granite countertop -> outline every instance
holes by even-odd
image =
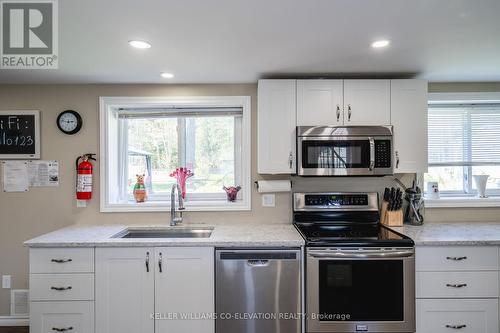
[[[442,222],[426,223],[422,226],[417,226],[405,225],[402,227],[390,227],[394,230],[412,238],[417,246],[433,246],[472,245],[500,245],[500,222]]]
[[[243,224],[210,225],[204,224],[187,224],[175,227],[152,225],[74,225],[48,233],[27,241],[24,244],[30,247],[79,247],[150,246],[203,246],[226,247],[297,247],[302,246],[306,243],[292,224],[279,224],[275,223],[263,224]],[[188,227],[199,227],[203,228],[214,227],[213,232],[209,238],[133,238],[111,238],[127,228],[149,228],[153,229],[174,228],[180,229]]]

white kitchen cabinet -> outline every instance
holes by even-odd
[[[343,98],[343,80],[297,80],[297,126],[314,126],[323,125],[342,126],[344,122],[343,108],[344,104]]]
[[[154,312],[154,248],[100,248],[96,249],[95,281],[96,333],[154,333],[154,321],[150,317]]]
[[[457,331],[464,333],[499,333],[498,314],[498,299],[484,299],[480,300],[468,299],[452,299],[448,300],[418,299],[416,305],[416,309],[417,319],[416,323],[417,333],[447,333]]]
[[[427,96],[428,86],[427,81],[421,80],[412,80],[391,80],[391,121],[394,131],[394,149],[395,173],[423,173],[427,172],[428,151],[427,142]]]
[[[484,246],[418,246],[416,250],[416,299],[417,308],[416,315],[417,333],[441,333],[457,331],[468,333],[499,333],[499,311],[498,307],[499,293],[499,262],[498,247]]]
[[[81,301],[77,302],[74,301],[70,302],[32,302],[30,308],[30,320],[31,324],[30,329],[30,333],[52,333],[56,332],[79,333],[90,333],[94,332],[94,302],[88,301]]]
[[[391,125],[391,91],[390,80],[344,80],[344,126],[363,125]]]
[[[258,173],[265,174],[290,174],[296,172],[295,152],[296,140],[296,80],[259,80],[258,85]]]
[[[207,247],[196,247],[176,248],[155,248],[156,267],[155,272],[155,312],[162,314],[177,314],[178,317],[170,320],[155,320],[155,332],[196,333],[213,333],[215,329],[215,320],[208,318],[203,320],[200,316],[214,313],[214,249]]]
[[[165,332],[188,333],[213,333],[215,329],[214,319],[199,319],[199,315],[206,315],[214,312],[214,249],[210,247],[169,247],[165,248],[96,248],[96,333],[142,333]]]

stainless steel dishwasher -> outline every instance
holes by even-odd
[[[216,327],[216,333],[300,333],[301,329],[301,253],[299,249],[279,250],[251,250],[217,249],[216,254],[216,310],[217,314]]]

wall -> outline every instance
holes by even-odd
[[[240,85],[0,85],[0,110],[19,109],[37,109],[41,111],[42,125],[42,159],[54,159],[60,162],[60,186],[56,188],[35,188],[26,193],[0,193],[0,275],[9,274],[13,276],[13,288],[27,288],[28,250],[22,245],[23,241],[44,233],[75,223],[150,223],[167,224],[170,217],[165,213],[137,213],[129,214],[121,213],[105,214],[99,213],[98,201],[99,192],[87,209],[75,208],[74,195],[74,161],[77,155],[87,152],[99,152],[98,96],[180,96],[243,95],[252,97],[252,179],[281,179],[286,177],[269,176],[259,177],[256,173],[256,84],[242,84]],[[252,201],[252,212],[238,212],[210,213],[194,212],[185,214],[185,222],[270,223],[286,223],[291,221],[291,201],[290,194],[281,194],[277,195],[275,208],[263,208],[260,204],[260,197],[253,188]],[[391,177],[375,178],[342,178],[323,180],[293,177],[294,190],[351,190],[378,191],[393,184]],[[443,210],[439,209],[427,209],[427,217],[428,221],[457,220],[499,220],[500,210],[494,209],[471,210],[465,209]],[[65,109],[73,109],[79,111],[83,116],[85,123],[81,132],[74,136],[68,137],[59,132],[55,124],[57,115]],[[430,91],[500,91],[500,83],[486,84],[430,84]],[[10,290],[0,289],[0,316],[9,314]],[[95,185],[98,189],[99,170],[97,166]],[[412,174],[404,177],[406,183],[411,182]]]

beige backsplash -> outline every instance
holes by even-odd
[[[130,223],[167,224],[170,216],[166,213],[100,213],[98,205],[99,196],[97,192],[89,207],[84,209],[75,208],[74,193],[74,160],[78,154],[99,151],[98,96],[184,96],[241,95],[252,96],[252,179],[282,179],[288,177],[274,176],[260,177],[256,173],[256,84],[237,84],[233,85],[0,85],[0,110],[37,109],[41,111],[42,159],[52,159],[60,161],[60,187],[31,189],[28,193],[0,193],[0,275],[6,274],[13,275],[12,288],[26,288],[28,284],[28,250],[21,243],[35,236],[75,223]],[[236,223],[291,223],[291,193],[277,194],[275,209],[260,206],[260,196],[254,187],[252,195],[252,210],[243,212],[188,212],[184,221],[211,223],[217,222]],[[382,191],[384,187],[393,185],[392,177],[360,178],[335,178],[323,179],[293,177],[293,191]],[[500,209],[427,209],[427,221],[500,221]],[[74,109],[81,113],[86,123],[79,134],[69,137],[60,133],[55,124],[58,113],[66,109]],[[500,90],[500,84],[444,84],[430,85],[430,90],[449,91],[473,91]],[[10,291],[0,288],[0,316],[9,314]],[[410,184],[414,175],[404,175],[405,184]],[[97,165],[95,175],[97,180],[94,184],[98,189],[99,169]]]

